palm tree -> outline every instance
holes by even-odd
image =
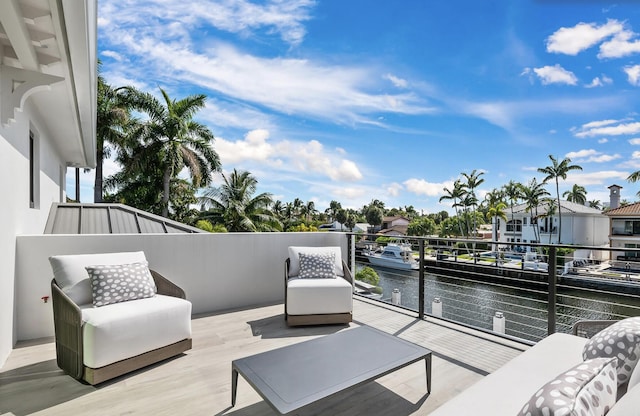
[[[538,183],[536,178],[532,178],[528,185],[522,187],[523,197],[526,204],[526,209],[530,214],[530,224],[534,224],[535,220],[534,233],[537,241],[540,242],[539,228],[537,221],[539,216],[538,213],[538,208],[543,197],[549,195],[548,191],[544,187],[544,183]]]
[[[214,223],[223,224],[229,232],[282,231],[282,224],[269,208],[273,202],[271,194],[264,193],[254,196],[257,189],[258,180],[247,171],[239,171],[235,169],[228,176],[222,173],[223,183],[220,187],[207,189],[198,201],[210,210],[201,216],[210,220]]]
[[[497,241],[497,231],[498,219],[503,219],[506,223],[507,217],[504,211],[507,205],[502,202],[498,201],[493,201],[489,206],[486,217],[492,221],[494,233],[495,236],[491,237],[493,241]],[[494,243],[493,251],[497,251],[496,244]]]
[[[475,169],[469,174],[463,172],[462,175],[466,180],[465,187],[467,189],[470,196],[468,202],[473,209],[473,229],[472,231],[475,235],[476,231],[476,218],[475,214],[477,203],[477,198],[475,194],[475,189],[484,182],[484,178],[480,178],[485,172],[478,172]]]
[[[602,204],[600,200],[590,200],[592,201],[588,201],[589,207],[600,210],[602,209]]]
[[[302,207],[304,212],[305,213],[307,222],[311,222],[312,219],[314,215],[318,212],[316,208],[315,209],[315,205],[314,201],[309,201]]]
[[[539,216],[542,218],[552,218],[556,213],[557,205],[557,201],[552,198],[544,198],[541,202],[546,205],[546,209],[544,213]],[[551,244],[551,238],[553,227],[550,222],[548,231],[549,235],[549,244]]]
[[[140,157],[134,160],[142,162],[150,154],[159,155],[160,165],[163,173],[162,216],[168,216],[170,193],[170,183],[180,172],[183,168],[187,167],[193,186],[198,187],[210,185],[212,178],[212,172],[221,170],[221,165],[218,155],[212,147],[214,137],[209,128],[202,124],[193,120],[194,115],[205,106],[206,96],[201,94],[192,95],[180,100],[171,99],[165,91],[160,88],[164,103],[147,93],[132,92],[130,96],[134,108],[147,114],[149,118],[136,132],[135,137],[139,139],[143,146],[140,150]]]
[[[566,179],[568,173],[572,170],[582,170],[582,167],[578,165],[571,165],[571,158],[565,158],[560,162],[552,155],[548,155],[549,159],[551,160],[552,164],[543,168],[538,168],[538,172],[548,175],[544,178],[543,183],[546,183],[554,178],[556,186],[557,203],[559,223],[558,230],[558,244],[560,244],[561,240],[562,220],[559,187],[559,178]]]
[[[632,173],[627,177],[627,181],[633,183],[640,181],[640,170]],[[638,191],[636,195],[639,197],[640,197],[640,191]]]
[[[494,215],[490,214],[491,209],[496,207],[500,204],[507,206],[503,202],[505,195],[503,190],[494,188],[494,189],[486,194],[485,197],[484,203],[486,203],[486,212],[485,214],[486,218],[490,219],[492,223],[492,240],[497,242],[498,238],[499,223],[497,219],[503,217],[499,215]],[[507,221],[506,216],[503,220]],[[495,246],[493,250],[495,251]]]
[[[340,203],[334,200],[332,200],[329,205],[329,206],[325,211],[329,217],[330,217],[332,222],[335,221],[335,218],[338,210],[342,208]]]
[[[458,226],[460,230],[460,236],[464,235],[460,221],[461,220],[458,209],[459,205],[459,201],[464,197],[464,190],[461,182],[458,178],[454,183],[452,188],[450,191],[447,187],[443,188],[445,194],[438,199],[440,203],[444,200],[452,200],[452,206],[456,213],[456,217],[458,222]]]
[[[104,159],[111,156],[112,147],[119,149],[123,146],[127,137],[126,132],[131,122],[136,121],[131,119],[130,114],[130,110],[131,104],[128,99],[128,93],[133,87],[113,88],[107,84],[102,76],[98,74],[97,97],[97,116],[96,137],[97,141],[96,156],[96,162],[94,186],[94,202],[97,203],[103,202],[103,187],[104,189],[103,167]],[[101,64],[99,61],[99,71]]]
[[[510,204],[511,218],[511,222],[512,230],[515,231],[514,214],[514,204],[523,197],[523,193],[522,184],[510,180],[504,187],[505,194],[508,199]]]
[[[574,184],[571,190],[567,190],[561,195],[566,198],[568,201],[580,204],[581,205],[585,205],[587,200],[586,197],[586,190],[584,187],[577,184]]]

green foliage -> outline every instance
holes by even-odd
[[[213,227],[213,231],[211,232],[218,233],[228,233],[228,231],[226,227],[222,224],[214,224]]]
[[[572,256],[575,251],[575,249],[570,248],[566,248],[556,247],[556,266],[563,266]],[[548,261],[549,247],[542,247],[542,250]]]
[[[286,232],[314,232],[319,231],[317,227],[313,225],[307,225],[304,223],[300,223],[300,224],[287,228]]]
[[[431,218],[427,216],[424,217],[416,218],[409,223],[407,233],[408,235],[417,236],[421,236],[432,235],[436,233],[437,227],[435,221]]]
[[[376,271],[372,268],[367,266],[356,272],[355,277],[356,279],[372,285],[378,285],[380,280],[378,275]]]
[[[365,216],[368,223],[373,226],[381,225],[383,220],[383,214],[384,216],[382,209],[381,209],[377,207],[370,207],[366,212]]]
[[[198,228],[205,231],[209,232],[213,232],[214,229],[212,223],[206,220],[198,220],[195,225]]]

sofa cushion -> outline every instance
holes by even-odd
[[[583,351],[583,359],[590,359],[598,357],[618,357],[618,365],[617,372],[619,385],[627,383],[629,378],[640,358],[640,317],[632,317],[617,322],[597,333],[586,344]]]
[[[626,394],[619,399],[607,415],[608,416],[623,416],[636,415],[639,413],[640,405],[640,386],[635,384],[634,388],[630,387]]]
[[[287,314],[294,315],[324,314],[345,313],[352,312],[353,306],[353,289],[351,283],[346,281],[343,277],[332,279],[311,279],[289,278],[287,286]]]
[[[153,297],[127,302],[122,302],[96,308],[91,303],[81,306],[82,318],[84,322],[83,331],[83,359],[86,366],[93,368],[97,368],[159,348],[191,337],[191,302],[180,298],[162,295],[157,295]]]
[[[49,258],[56,282],[63,292],[69,296],[76,304],[81,305],[92,303],[92,293],[88,274],[85,267],[98,264],[103,265],[124,264],[128,263],[143,262],[147,260],[143,251],[133,252],[105,253],[95,254],[63,255],[53,256]]]
[[[308,253],[300,252],[299,257],[300,267],[299,278],[335,278],[336,276],[334,269],[335,259],[335,253],[331,252],[323,253]]]
[[[97,307],[115,303],[151,297],[154,296],[157,291],[154,280],[149,270],[147,261],[143,262],[120,265],[98,265],[86,267],[90,280],[92,292],[93,305]]]
[[[296,246],[290,246],[288,249],[289,258],[290,262],[289,267],[289,277],[294,277],[299,275],[300,269],[299,253],[313,254],[320,253],[334,253],[335,257],[334,269],[337,276],[344,276],[344,272],[342,266],[342,261],[341,248],[338,246],[312,247]]]
[[[604,416],[615,404],[617,388],[617,358],[596,358],[579,364],[553,378],[537,391],[524,406],[519,415],[524,416],[572,415]]]
[[[582,350],[588,339],[561,333],[556,333],[547,337],[503,366],[466,389],[434,411],[430,416],[455,416],[471,414],[476,416],[510,416],[517,415],[531,395],[552,378],[571,367],[582,362]],[[470,414],[468,409],[474,409]]]

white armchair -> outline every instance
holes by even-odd
[[[54,278],[51,282],[57,359],[58,366],[71,376],[91,384],[97,384],[112,378],[179,354],[191,348],[191,303],[187,301],[183,290],[156,272],[148,269],[144,252],[115,253],[53,256],[49,259],[54,273]]]
[[[285,320],[289,326],[327,324],[348,323],[352,321],[353,299],[353,278],[347,265],[342,259],[340,247],[292,247],[288,249],[289,257],[285,262]]]

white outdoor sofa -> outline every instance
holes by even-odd
[[[148,269],[144,252],[115,253],[52,256],[49,260],[55,277],[51,282],[57,359],[58,366],[71,376],[93,385],[174,356],[192,348],[191,329],[191,303],[187,301],[183,290],[156,272]],[[103,305],[100,301],[96,307],[96,289],[92,290],[91,282],[107,285],[106,281],[91,280],[86,267],[103,266],[119,271],[118,277],[134,274],[121,271],[132,264],[141,265],[140,281],[144,279],[154,290],[145,297]],[[136,278],[129,279],[121,278],[117,282],[133,286]],[[127,296],[135,297],[132,290]]]
[[[551,335],[541,341],[494,372],[488,375],[431,413],[430,416],[459,416],[463,415],[484,416],[515,416],[528,413],[521,413],[524,406],[544,385],[569,369],[583,362],[583,348],[590,339],[587,338],[615,321],[581,321],[574,326],[574,333],[582,336],[559,333]],[[618,389],[617,400],[606,416],[631,416],[640,414],[640,366],[636,366],[636,371],[632,374],[628,383],[628,391],[626,385]],[[544,414],[532,412],[531,415]]]

